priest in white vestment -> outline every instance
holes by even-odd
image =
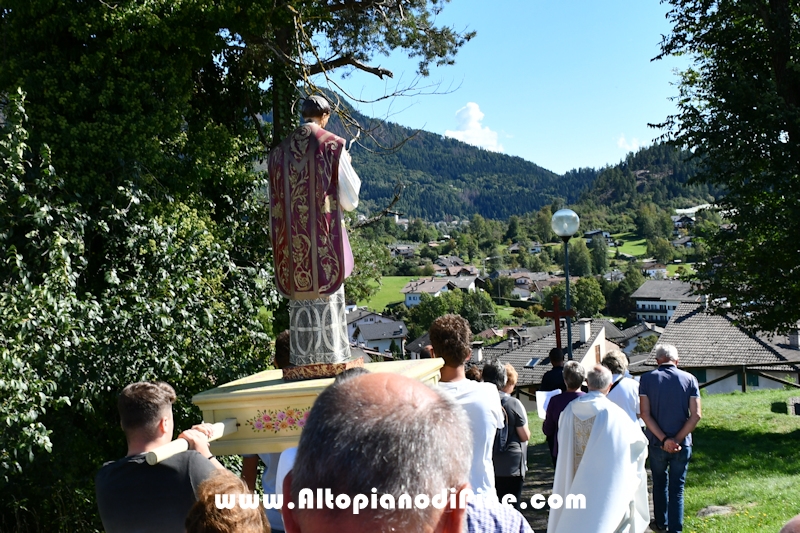
[[[611,382],[611,372],[606,368],[598,365],[587,374],[588,394],[572,401],[561,414],[559,421],[558,439],[559,447],[557,466],[554,479],[553,493],[563,497],[566,504],[558,509],[550,508],[548,533],[642,533],[650,523],[645,465],[648,443],[639,426],[619,407],[606,398]],[[585,497],[585,509],[566,509],[567,495],[580,495]]]

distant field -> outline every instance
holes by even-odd
[[[378,312],[383,311],[388,304],[400,302],[404,301],[404,296],[399,292],[410,280],[419,278],[416,276],[385,276],[381,279],[382,285],[379,291],[368,301],[360,301],[356,303],[360,306],[366,306],[370,309]]]
[[[647,252],[646,239],[638,239],[633,233],[624,233],[620,234],[612,235],[615,240],[622,241],[623,245],[618,248],[620,252],[632,255],[635,257],[646,255]],[[613,248],[610,252],[614,253]]]
[[[667,269],[669,276],[674,276],[678,268],[682,266],[686,268],[689,273],[694,273],[693,264],[691,263],[684,263],[682,264],[671,264],[667,265]]]

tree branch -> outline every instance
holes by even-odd
[[[403,183],[398,181],[398,182],[395,186],[394,196],[390,203],[382,210],[377,214],[363,221],[354,224],[352,229],[356,229],[368,226],[376,223],[383,219],[386,216],[392,214],[400,214],[391,210],[399,200],[403,191],[405,186]]]
[[[308,68],[308,75],[314,75],[343,66],[353,66],[360,70],[370,73],[377,76],[381,79],[385,76],[393,79],[393,73],[389,70],[378,67],[369,66],[349,55],[333,60],[324,62],[320,62]]]

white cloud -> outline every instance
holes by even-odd
[[[619,138],[617,142],[617,146],[627,151],[637,151],[640,147],[640,143],[638,139],[632,138],[629,143],[623,134]]]
[[[481,147],[487,150],[498,152],[504,152],[503,146],[498,143],[498,133],[480,124],[485,115],[480,109],[477,103],[470,102],[456,112],[457,130],[445,130],[445,136],[453,138],[469,144]]]

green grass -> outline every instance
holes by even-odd
[[[689,263],[684,263],[680,264],[671,264],[667,265],[667,269],[669,276],[673,276],[679,267],[683,266],[690,273],[694,273],[693,264]]]
[[[707,396],[703,398],[703,418],[694,433],[694,448],[686,483],[685,520],[684,530],[688,533],[767,532],[773,533],[779,530],[785,522],[799,511],[797,504],[800,500],[800,455],[797,450],[800,439],[800,416],[785,414],[787,397],[800,395],[800,390],[785,391],[779,390]],[[733,506],[734,514],[698,519],[697,511],[711,505]]]
[[[497,306],[496,308],[498,321],[499,320],[511,319],[514,308],[509,306]]]
[[[623,242],[622,246],[617,247],[621,253],[625,253],[637,257],[646,255],[647,251],[646,239],[639,239],[632,233],[623,233],[611,236],[615,239]],[[612,249],[611,252],[614,252],[617,249]]]
[[[407,283],[413,279],[418,279],[418,276],[385,276],[381,278],[382,285],[379,291],[371,298],[367,301],[360,301],[356,304],[360,306],[366,306],[370,309],[379,312],[383,311],[388,304],[400,302],[404,302],[404,296],[400,291]]]

